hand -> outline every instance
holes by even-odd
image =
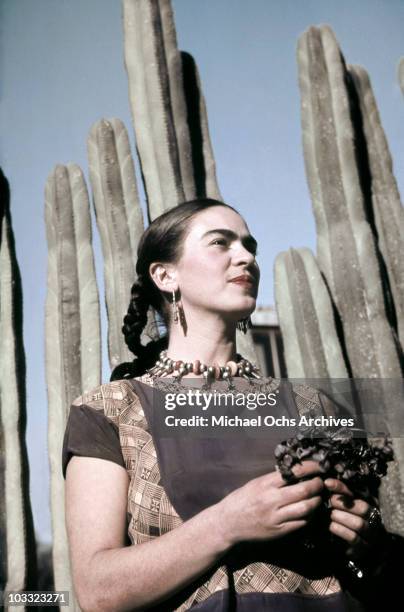
[[[226,540],[230,546],[240,541],[275,539],[307,525],[310,516],[321,503],[321,493],[324,488],[323,479],[315,475],[323,472],[318,462],[307,460],[298,465],[294,466],[293,471],[296,477],[308,479],[293,485],[287,485],[279,472],[272,472],[251,480],[225,497],[218,505],[219,518]]]
[[[341,481],[337,479],[329,478],[323,481],[327,489],[331,492],[330,501],[330,505],[332,509],[331,514],[330,532],[346,541],[350,545],[347,550],[347,554],[356,558],[364,556],[370,553],[375,545],[379,545],[381,537],[387,533],[379,520],[376,524],[370,524],[369,520],[375,508],[362,499],[355,499],[351,490]]]

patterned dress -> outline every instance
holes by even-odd
[[[116,462],[126,469],[130,481],[127,500],[127,545],[134,545],[150,541],[181,525],[184,519],[195,513],[198,508],[198,500],[191,511],[181,501],[181,491],[176,490],[164,465],[164,447],[153,438],[151,424],[152,416],[150,391],[153,391],[153,380],[147,375],[133,379],[126,379],[104,384],[78,397],[71,406],[63,444],[63,476],[72,455],[98,457]],[[339,581],[332,573],[327,559],[319,560],[322,571],[305,571],[311,568],[311,561],[307,552],[301,545],[301,540],[280,538],[273,557],[259,553],[260,545],[254,543],[231,552],[180,592],[162,604],[147,609],[182,612],[189,609],[206,612],[234,610],[243,611],[277,610],[282,612],[325,611],[345,612],[350,609]],[[304,385],[292,385],[295,414],[324,414],[324,405],[315,389]],[[281,385],[277,379],[264,379],[265,391],[274,391]],[[258,469],[257,476],[275,468],[269,464]],[[299,561],[291,568],[283,560],[296,557]],[[168,493],[171,486],[173,493],[170,500]],[[172,504],[175,493],[178,503]],[[243,457],[248,463],[249,457]],[[184,481],[184,487],[190,484]]]

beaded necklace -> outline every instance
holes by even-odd
[[[167,349],[160,353],[159,358],[155,365],[146,372],[153,378],[162,377],[172,375],[178,382],[185,374],[192,373],[198,375],[202,374],[205,379],[207,384],[211,384],[215,380],[227,380],[229,384],[229,389],[233,387],[232,382],[232,378],[236,376],[243,377],[251,382],[254,379],[261,379],[262,377],[258,367],[237,353],[236,357],[237,361],[228,361],[224,366],[203,364],[199,359],[192,362],[187,362],[171,359],[167,354]]]

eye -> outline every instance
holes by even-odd
[[[227,245],[227,241],[223,238],[219,238],[221,239],[216,239],[210,244],[219,244],[225,246]]]

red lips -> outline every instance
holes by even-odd
[[[230,280],[229,282],[243,282],[255,285],[256,283],[255,279],[250,275],[244,274],[239,276],[238,276],[231,279]]]

